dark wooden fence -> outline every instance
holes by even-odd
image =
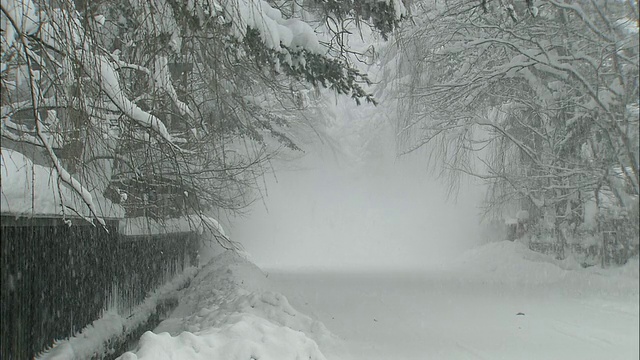
[[[19,359],[28,359],[52,345],[55,339],[63,339],[73,335],[98,318],[107,307],[116,305],[121,315],[143,301],[147,294],[195,261],[197,236],[191,233],[151,236],[127,237],[118,234],[116,222],[108,222],[106,228],[96,227],[81,221],[70,226],[59,219],[18,219],[2,216],[0,237],[1,257],[0,330],[0,358],[4,360]]]

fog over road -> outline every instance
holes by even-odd
[[[361,270],[371,268],[377,269],[420,268],[428,267],[479,243],[480,220],[478,206],[481,193],[467,187],[456,199],[447,197],[446,186],[427,174],[425,169],[416,168],[398,159],[377,168],[354,169],[346,165],[319,163],[304,164],[297,169],[279,170],[275,176],[267,176],[265,204],[255,203],[247,217],[236,219],[230,231],[232,239],[240,242],[260,267],[275,267]]]

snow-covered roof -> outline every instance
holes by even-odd
[[[119,228],[119,233],[126,236],[140,236],[149,235],[174,234],[192,232],[200,234],[206,231],[212,232],[216,235],[221,235],[226,237],[224,230],[217,220],[211,217],[196,215],[187,215],[177,218],[173,218],[157,221],[147,217],[143,217],[127,218],[120,221]]]
[[[81,196],[61,182],[56,169],[35,164],[30,159],[21,153],[10,149],[0,148],[0,211],[2,215],[38,217],[92,218],[91,212]],[[115,219],[124,217],[124,209],[119,205],[113,203],[96,191],[90,192],[99,217],[109,219]]]

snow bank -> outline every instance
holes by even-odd
[[[170,359],[245,360],[252,359],[269,360],[306,359],[325,360],[317,344],[332,341],[333,337],[323,324],[295,310],[284,296],[267,290],[269,286],[266,276],[254,265],[234,252],[226,251],[215,258],[197,275],[185,291],[171,317],[162,322],[154,331],[145,333],[141,338],[136,350],[122,355],[119,360],[150,359]]]
[[[460,278],[469,278],[478,279],[488,283],[513,283],[534,285],[555,283],[560,281],[573,283],[577,286],[598,286],[615,291],[633,292],[637,296],[638,291],[639,265],[638,258],[630,259],[628,263],[622,267],[607,269],[596,267],[584,268],[574,259],[570,257],[563,260],[558,260],[550,256],[530,250],[525,243],[518,241],[501,241],[487,244],[468,251],[452,264],[451,270],[456,272]]]
[[[105,354],[114,351],[108,346],[115,344],[115,340],[123,339],[136,330],[148,320],[151,314],[155,313],[158,305],[167,298],[177,295],[176,291],[186,285],[195,275],[197,271],[195,268],[187,268],[182,274],[178,275],[170,282],[166,284],[147,297],[144,302],[133,309],[131,316],[125,316],[112,310],[106,311],[103,316],[84,328],[81,332],[70,338],[55,343],[52,347],[35,358],[41,360],[58,360],[89,359],[101,354]]]
[[[165,359],[200,359],[204,360],[221,359],[229,360],[262,359],[325,359],[320,353],[315,342],[298,332],[286,327],[281,327],[259,317],[245,314],[238,314],[233,316],[233,320],[219,328],[211,328],[196,334],[189,332],[183,332],[175,337],[165,332],[158,334],[147,332],[140,339],[141,347],[137,354],[129,352],[118,358],[123,360],[146,359],[160,360]]]
[[[18,216],[68,216],[75,217],[80,216],[88,218],[93,218],[89,208],[79,194],[62,183],[55,169],[35,164],[28,158],[19,152],[8,149],[2,148],[0,154],[0,208],[3,215],[8,214]],[[104,198],[100,193],[92,192],[91,195],[99,217],[104,218],[120,218],[124,216],[124,208]]]
[[[524,243],[517,241],[502,241],[487,244],[468,251],[457,261],[456,269],[466,269],[473,268],[473,276],[481,276],[490,281],[525,281],[529,283],[539,283],[552,282],[556,279],[565,275],[568,268],[576,268],[567,263],[564,269],[560,262],[546,255],[532,251]]]

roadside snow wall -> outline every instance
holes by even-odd
[[[118,360],[161,360],[165,359],[218,360],[246,360],[250,359],[271,360],[326,360],[317,345],[333,341],[334,337],[323,324],[295,310],[283,295],[269,291],[266,275],[254,265],[237,253],[227,251],[214,258],[201,270],[181,296],[179,304],[170,317],[161,323],[154,331],[143,334],[136,350],[123,354]]]

